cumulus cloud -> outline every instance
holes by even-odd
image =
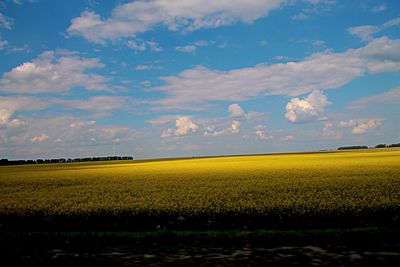
[[[352,129],[352,133],[355,134],[363,134],[367,132],[368,130],[377,128],[380,124],[381,124],[379,120],[374,119],[359,123]]]
[[[347,127],[352,127],[352,134],[363,134],[372,129],[374,129],[380,126],[381,124],[381,120],[379,119],[359,119],[357,120],[340,121],[338,126],[349,128]]]
[[[181,116],[183,117],[177,117],[175,121],[175,124],[176,128],[174,129],[170,128],[165,131],[161,134],[161,138],[173,137],[177,137],[187,135],[191,133],[195,133],[198,129],[200,127],[193,122],[191,118],[186,116]]]
[[[317,119],[321,118],[321,115],[324,111],[325,107],[329,105],[330,103],[325,95],[320,91],[315,90],[304,99],[297,98],[297,97],[290,100],[290,101],[286,106],[286,112],[285,117],[291,122],[297,122],[308,121],[313,119]]]
[[[37,58],[30,62],[26,62],[14,68],[10,71],[5,73],[0,80],[0,92],[25,93],[31,94],[42,93],[56,93],[65,92],[75,87],[83,87],[89,90],[103,91],[112,89],[107,84],[107,79],[99,74],[89,73],[89,70],[100,68],[104,66],[98,59],[92,58],[81,58],[76,52],[64,51],[46,51]]]
[[[379,32],[388,28],[395,26],[400,25],[400,18],[395,18],[393,19],[388,21],[381,25],[364,25],[353,27],[351,27],[347,29],[349,33],[353,35],[358,37],[364,41],[370,41],[372,40],[374,35]]]
[[[204,1],[198,0],[182,0],[178,1],[158,0],[151,0],[147,1],[139,0],[119,5],[113,9],[109,18],[103,18],[98,14],[92,11],[83,11],[80,16],[72,19],[71,24],[67,30],[70,35],[79,35],[92,42],[101,43],[110,40],[137,35],[138,33],[142,33],[161,25],[172,31],[179,31],[188,32],[203,28],[214,28],[235,23],[239,21],[250,23],[260,18],[266,16],[271,10],[279,8],[286,0],[255,0],[245,1],[237,0],[229,1],[217,0],[204,4]]]
[[[185,70],[175,76],[162,77],[163,85],[151,89],[165,93],[167,97],[151,102],[158,109],[195,109],[202,103],[209,101],[239,101],[263,95],[283,95],[296,96],[314,91],[339,88],[350,81],[363,75],[368,72],[373,73],[396,71],[400,70],[400,40],[392,40],[387,37],[381,37],[372,41],[365,46],[357,49],[352,49],[339,53],[328,51],[314,54],[298,62],[290,62],[267,65],[261,64],[251,67],[222,71],[209,69],[203,66],[195,66],[194,68]]]
[[[233,104],[229,105],[228,110],[230,114],[231,117],[239,117],[244,115],[245,113],[241,106],[240,105],[235,103],[236,104]]]
[[[264,125],[258,125],[253,128],[257,131],[255,131],[255,135],[261,140],[267,141],[265,140],[270,140],[274,139],[274,136],[270,135],[267,134],[265,128],[266,130],[266,126]]]
[[[240,122],[236,120],[232,120],[230,127],[226,128],[222,130],[215,130],[215,126],[214,125],[206,127],[204,134],[204,136],[211,136],[216,137],[226,135],[230,135],[238,133],[240,130]]]
[[[180,117],[176,119],[176,129],[175,133],[177,136],[189,134],[187,133],[191,132],[196,132],[198,128],[199,127],[195,124],[193,122],[189,117]]]

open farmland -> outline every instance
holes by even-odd
[[[28,226],[55,227],[88,227],[132,229],[181,228],[187,229],[208,228],[229,228],[303,226],[361,226],[375,224],[397,224],[400,207],[400,149],[376,149],[365,151],[282,154],[145,161],[6,166],[0,168],[0,216],[4,227]]]

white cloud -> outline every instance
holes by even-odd
[[[9,155],[15,158],[50,157],[98,156],[101,155],[110,155],[114,145],[119,146],[118,151],[127,151],[127,145],[131,146],[138,136],[138,132],[130,128],[112,125],[99,125],[92,121],[70,116],[48,117],[44,115],[39,117],[20,117],[25,123],[12,127],[0,128],[0,150],[3,155]],[[42,149],[36,151],[37,146]]]
[[[396,104],[400,103],[400,87],[395,87],[385,92],[378,94],[365,97],[363,97],[349,104],[349,108],[363,108],[371,106],[375,106],[379,104]]]
[[[161,138],[176,137],[187,135],[191,133],[195,133],[198,129],[199,127],[192,121],[190,117],[183,116],[181,117],[177,117],[175,121],[175,124],[176,128],[174,129],[168,128],[170,129],[168,129],[162,133]]]
[[[0,50],[2,50],[7,47],[8,43],[8,41],[3,39],[2,40],[0,35]]]
[[[187,53],[194,53],[196,51],[197,47],[194,45],[187,45],[185,46],[179,46],[175,47],[175,51],[176,50],[180,52]]]
[[[201,0],[181,0],[177,1],[161,0],[151,0],[147,1],[139,0],[119,5],[113,9],[109,18],[102,19],[99,15],[92,11],[83,11],[80,16],[72,19],[71,24],[67,30],[69,34],[82,36],[92,42],[102,43],[106,40],[132,36],[145,32],[160,25],[164,26],[170,30],[188,32],[203,28],[214,28],[235,23],[239,21],[250,23],[258,19],[267,15],[271,10],[279,8],[281,4],[285,3],[285,0],[251,0],[247,1],[235,0],[230,1],[218,0],[213,1],[206,4]]]
[[[39,1],[37,0],[24,0],[26,1],[22,0],[11,0],[14,4],[21,5],[24,3],[22,2],[35,3]]]
[[[265,140],[265,141],[274,139],[274,136],[270,135],[267,134],[265,130],[266,128],[266,126],[264,125],[257,125],[253,128],[257,131],[255,131],[255,135],[261,140]]]
[[[159,52],[163,51],[163,49],[157,42],[153,41],[148,41],[146,42],[149,47],[149,50],[155,52]]]
[[[47,102],[60,105],[72,108],[77,109],[87,110],[97,112],[107,112],[117,110],[125,110],[131,108],[136,105],[135,100],[130,97],[120,96],[94,96],[87,99],[71,99],[67,100],[63,99],[49,99]]]
[[[42,109],[46,108],[51,104],[46,101],[40,100],[38,98],[23,96],[0,96],[0,125],[11,125],[11,126],[15,124],[15,119],[11,119],[13,114],[18,111],[26,111]]]
[[[400,18],[395,18],[393,19],[392,19],[383,24],[383,28],[387,28],[400,25]]]
[[[330,103],[325,95],[320,91],[314,91],[309,94],[306,98],[302,99],[296,97],[290,100],[290,101],[286,106],[286,112],[285,117],[291,122],[295,122],[308,121],[314,119],[319,119],[321,115],[324,111],[325,107],[329,105]]]
[[[231,117],[239,117],[245,115],[245,113],[241,106],[240,105],[235,103],[236,104],[233,104],[229,105],[228,110],[230,114]]]
[[[74,122],[69,125],[70,128],[79,128],[89,126],[95,125],[96,123],[96,121],[95,120],[91,120],[89,121],[82,121]]]
[[[349,33],[353,35],[358,37],[364,41],[369,41],[373,40],[373,36],[377,33],[385,29],[395,26],[400,25],[400,18],[395,18],[393,19],[388,21],[382,25],[364,25],[353,27],[351,27],[347,29]]]
[[[180,115],[165,115],[152,119],[145,121],[149,123],[152,125],[160,125],[168,123],[172,121],[175,121],[177,117],[184,117]]]
[[[352,129],[352,133],[355,134],[363,134],[367,132],[368,130],[377,128],[381,123],[380,121],[375,119],[372,119],[364,122],[360,122]]]
[[[281,137],[281,140],[285,141],[289,141],[294,139],[295,138],[291,135],[288,135]]]
[[[348,128],[353,127],[351,132],[358,135],[363,134],[372,129],[374,129],[381,125],[381,119],[359,119],[357,120],[340,121],[339,124],[340,127]]]
[[[385,3],[382,4],[377,6],[372,7],[371,11],[375,13],[377,12],[381,12],[387,9],[387,7]]]
[[[307,0],[304,2],[308,2],[309,4],[308,6],[304,8],[297,14],[291,17],[292,20],[305,20],[309,18],[311,14],[319,14],[330,10],[332,5],[336,3],[336,1],[334,0]]]
[[[340,127],[351,127],[355,126],[358,122],[357,120],[350,120],[346,121],[340,121],[339,124]]]
[[[146,49],[146,44],[143,42],[139,42],[135,40],[128,40],[127,42],[127,46],[136,51],[145,51]]]
[[[292,20],[304,20],[308,18],[308,14],[307,16],[304,12],[301,12],[297,14],[293,16],[292,15]]]
[[[162,69],[162,67],[157,65],[148,65],[143,64],[135,66],[134,70],[135,69],[136,70],[143,71],[147,70]]]
[[[373,39],[373,35],[378,32],[380,31],[380,27],[371,25],[362,25],[364,26],[359,26],[348,28],[348,32],[353,35],[356,36],[365,41],[369,41]]]
[[[15,126],[18,118],[13,118],[13,114],[17,112],[21,113],[22,112],[38,110],[45,109],[51,106],[56,105],[60,107],[65,107],[73,109],[78,109],[90,111],[95,113],[95,115],[108,115],[108,113],[117,110],[128,110],[135,106],[136,104],[135,100],[130,97],[114,96],[95,96],[85,99],[71,99],[49,98],[44,98],[40,99],[35,97],[27,96],[0,96],[0,126]]]
[[[214,42],[210,41],[212,42],[205,40],[199,40],[197,41],[193,44],[199,47],[209,46],[209,45]]]
[[[6,16],[0,12],[0,27],[2,27],[6,29],[11,29],[13,25],[13,20],[10,18]]]
[[[188,117],[180,117],[176,119],[176,129],[175,134],[178,136],[185,135],[189,133],[190,132],[196,132],[198,128],[198,126],[192,122],[192,120]]]
[[[141,70],[139,71],[146,70],[150,70],[154,67],[150,65],[137,65],[136,67],[135,65],[135,70]]]
[[[149,50],[153,52],[159,52],[163,51],[163,49],[157,42],[153,41],[145,41],[138,39],[131,39],[133,40],[128,40],[126,43],[127,46],[132,49],[136,51],[134,52],[142,52],[148,50]]]
[[[326,122],[324,125],[323,132],[323,136],[328,139],[341,139],[343,135],[342,134],[341,132],[337,131],[335,131],[333,123],[329,122]]]
[[[49,138],[49,136],[43,133],[37,136],[32,137],[30,140],[32,143],[41,143],[45,141]]]
[[[208,46],[215,43],[213,42],[215,41],[199,40],[191,44],[184,46],[176,46],[175,49],[176,50],[180,52],[187,53],[192,53],[196,52],[197,48],[199,47],[203,47]]]
[[[326,47],[326,42],[323,40],[315,40],[312,42],[312,46],[313,44],[314,46],[323,48]]]
[[[165,93],[167,97],[152,102],[156,109],[189,109],[198,108],[201,103],[208,101],[239,101],[263,95],[284,95],[295,96],[314,91],[339,88],[350,81],[363,75],[368,72],[373,73],[395,71],[400,70],[400,40],[392,40],[386,37],[382,37],[372,41],[365,46],[357,49],[350,49],[344,52],[336,53],[329,51],[314,54],[298,62],[290,62],[267,65],[261,64],[255,66],[225,71],[213,70],[200,66],[185,70],[175,76],[161,77],[165,84],[152,89]]]
[[[44,92],[55,93],[65,92],[75,87],[81,86],[89,90],[112,90],[106,83],[107,79],[100,75],[92,73],[88,73],[89,70],[103,67],[104,65],[100,63],[98,59],[94,58],[81,58],[77,53],[68,51],[48,51],[43,53],[37,58],[30,62],[26,62],[14,68],[10,71],[5,73],[0,80],[0,92],[25,93],[33,94],[38,93],[46,93]]]
[[[216,137],[225,135],[229,135],[238,133],[240,130],[240,122],[236,120],[232,120],[230,127],[227,128],[222,130],[215,130],[215,126],[210,126],[206,127],[204,134],[204,136],[211,136]]]

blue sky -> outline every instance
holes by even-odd
[[[36,158],[114,155],[132,155],[138,158],[212,155],[333,149],[344,145],[371,145],[400,142],[400,5],[399,1],[286,0],[210,1],[190,0],[174,1],[160,0],[114,1],[2,0],[0,6],[0,158]]]

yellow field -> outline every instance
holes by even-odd
[[[104,213],[112,215],[125,214],[180,214],[187,215],[210,214],[267,214],[274,211],[297,214],[309,213],[328,214],[347,212],[356,213],[373,210],[400,209],[400,150],[392,149],[377,150],[324,153],[242,156],[159,161],[81,163],[13,166],[0,166],[0,215],[31,215],[36,214],[77,216]]]

